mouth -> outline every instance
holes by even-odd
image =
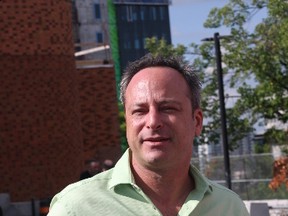
[[[168,142],[170,141],[170,138],[164,137],[149,137],[144,139],[143,139],[142,143],[145,143],[146,142],[155,144],[160,143],[158,144]]]

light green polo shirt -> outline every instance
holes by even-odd
[[[98,215],[113,216],[160,216],[162,215],[143,191],[136,185],[130,168],[129,157],[129,151],[128,149],[117,163],[114,168],[88,179],[83,180],[68,186],[54,197],[51,203],[50,210],[48,216],[94,216]],[[191,166],[190,173],[195,179],[196,188],[189,194],[178,214],[180,216],[249,216],[246,207],[238,195],[224,187],[210,181],[200,174],[195,167]]]

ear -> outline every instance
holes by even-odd
[[[199,108],[198,108],[194,111],[194,115],[195,131],[195,136],[199,136],[200,135],[202,131],[203,121],[203,113],[201,109]]]

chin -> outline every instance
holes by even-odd
[[[157,164],[165,162],[166,163],[168,159],[169,161],[169,156],[163,152],[161,151],[152,151],[154,152],[149,152],[145,157],[145,161],[149,164],[154,165],[152,164]]]

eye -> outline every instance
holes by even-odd
[[[161,111],[168,113],[176,112],[178,109],[176,107],[172,106],[163,106],[162,108],[161,106]]]
[[[148,111],[144,108],[140,108],[132,110],[132,115],[143,115]]]

